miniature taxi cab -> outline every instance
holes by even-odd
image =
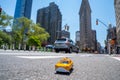
[[[70,73],[70,72],[73,68],[73,61],[70,59],[66,57],[64,58],[63,58],[58,62],[56,63],[55,68],[56,73],[59,72],[61,72]]]

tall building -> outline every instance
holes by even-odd
[[[40,23],[40,24],[50,35],[50,37],[48,41],[49,44],[53,44],[56,39],[59,38],[60,38],[61,29],[62,17],[61,13],[57,5],[53,2],[49,4],[49,6],[38,10],[37,13],[37,18],[36,23]]]
[[[76,31],[76,39],[75,40],[77,45],[80,47],[80,31]]]
[[[114,0],[114,4],[116,16],[116,27],[117,39],[117,44],[120,45],[120,0]]]
[[[14,18],[26,17],[26,18],[30,19],[31,15],[32,5],[32,0],[17,0],[16,5],[15,11]]]
[[[116,38],[116,27],[115,27],[110,24],[109,25],[109,29],[107,31],[107,41],[111,39],[112,41],[112,39],[115,40]]]
[[[79,15],[80,29],[80,48],[83,49],[87,48],[87,49],[92,47],[92,35],[91,22],[91,10],[90,5],[88,1],[89,0],[82,0],[81,7],[80,8]]]
[[[97,51],[97,43],[96,34],[96,30],[92,30],[92,41],[91,46],[92,44],[91,49],[91,50],[96,51]]]
[[[60,37],[61,35],[61,39],[62,37],[69,38],[70,38],[69,26],[67,24],[64,26],[64,30],[63,30],[59,33],[61,33]]]
[[[66,31],[67,30],[62,30],[61,33],[61,37],[70,38],[70,32]]]
[[[112,51],[116,50],[116,27],[115,27],[110,24],[109,25],[109,29],[107,31],[107,38],[106,42],[107,40],[106,45],[106,49],[109,54],[112,53],[116,53]]]
[[[97,53],[101,53],[101,49],[102,47],[100,43],[101,42],[97,42]],[[102,51],[102,53],[103,53],[103,52]]]

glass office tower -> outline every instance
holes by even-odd
[[[25,17],[27,17],[29,20],[31,16],[32,4],[32,0],[17,0],[16,5],[15,11],[14,18]]]

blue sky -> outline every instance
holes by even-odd
[[[75,32],[79,30],[79,15],[78,15],[81,3],[82,0],[33,0],[32,10],[31,19],[35,22],[36,22],[36,18],[37,10],[41,8],[49,6],[50,1],[51,2],[54,2],[58,5],[60,10],[62,14],[62,27],[66,24],[68,24],[70,27],[71,39],[75,41]],[[92,15],[92,29],[95,30],[96,30],[97,34],[97,38],[98,42],[100,42],[103,47],[104,45],[104,41],[106,38],[107,30],[106,32],[107,28],[105,26],[100,23],[98,24],[100,25],[96,26],[96,18],[100,19],[102,21],[107,25],[111,23],[114,27],[116,24],[115,17],[114,4],[114,0],[89,0],[90,5],[91,7],[92,13],[91,17]],[[14,16],[15,7],[16,3],[16,0],[0,0],[0,5],[6,13],[12,16]]]

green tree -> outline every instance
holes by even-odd
[[[49,34],[39,25],[32,22],[33,21],[29,19],[24,17],[22,17],[17,19],[14,21],[13,30],[12,28],[13,34],[13,38],[14,40],[12,41],[16,41],[22,44],[22,45],[25,44],[32,46],[34,45],[35,46],[41,46],[41,44],[42,42],[47,40],[49,36]]]
[[[26,33],[30,30],[30,26],[32,25],[32,21],[25,17],[20,17],[22,18],[19,18],[15,20],[14,21],[12,29],[13,42],[15,45],[15,47],[19,47],[18,46],[17,44],[23,44],[21,45],[26,44],[27,40],[26,41],[27,37]],[[17,39],[17,43],[16,42]],[[23,50],[23,47],[22,48]]]
[[[0,31],[0,46],[4,44],[10,45],[11,41],[11,36],[6,33],[2,31]]]
[[[19,44],[20,44],[22,39],[21,32],[17,30],[16,31],[12,31],[12,43],[16,46],[14,47],[18,49]]]
[[[0,17],[0,28],[3,27],[11,26],[13,19],[13,17],[8,15],[3,11],[2,10]],[[5,44],[10,45],[11,41],[11,36],[8,34],[2,31],[0,31],[0,45],[1,45]]]
[[[39,24],[35,24],[32,26],[32,30],[27,34],[29,34],[29,38],[28,43],[29,44],[32,46],[32,45],[37,46],[41,46],[41,45],[45,40],[46,42],[49,37],[49,34],[45,31],[46,30],[41,27],[40,26]]]
[[[8,15],[3,11],[0,16],[0,25],[1,27],[5,27],[11,25],[13,18],[13,17]]]

